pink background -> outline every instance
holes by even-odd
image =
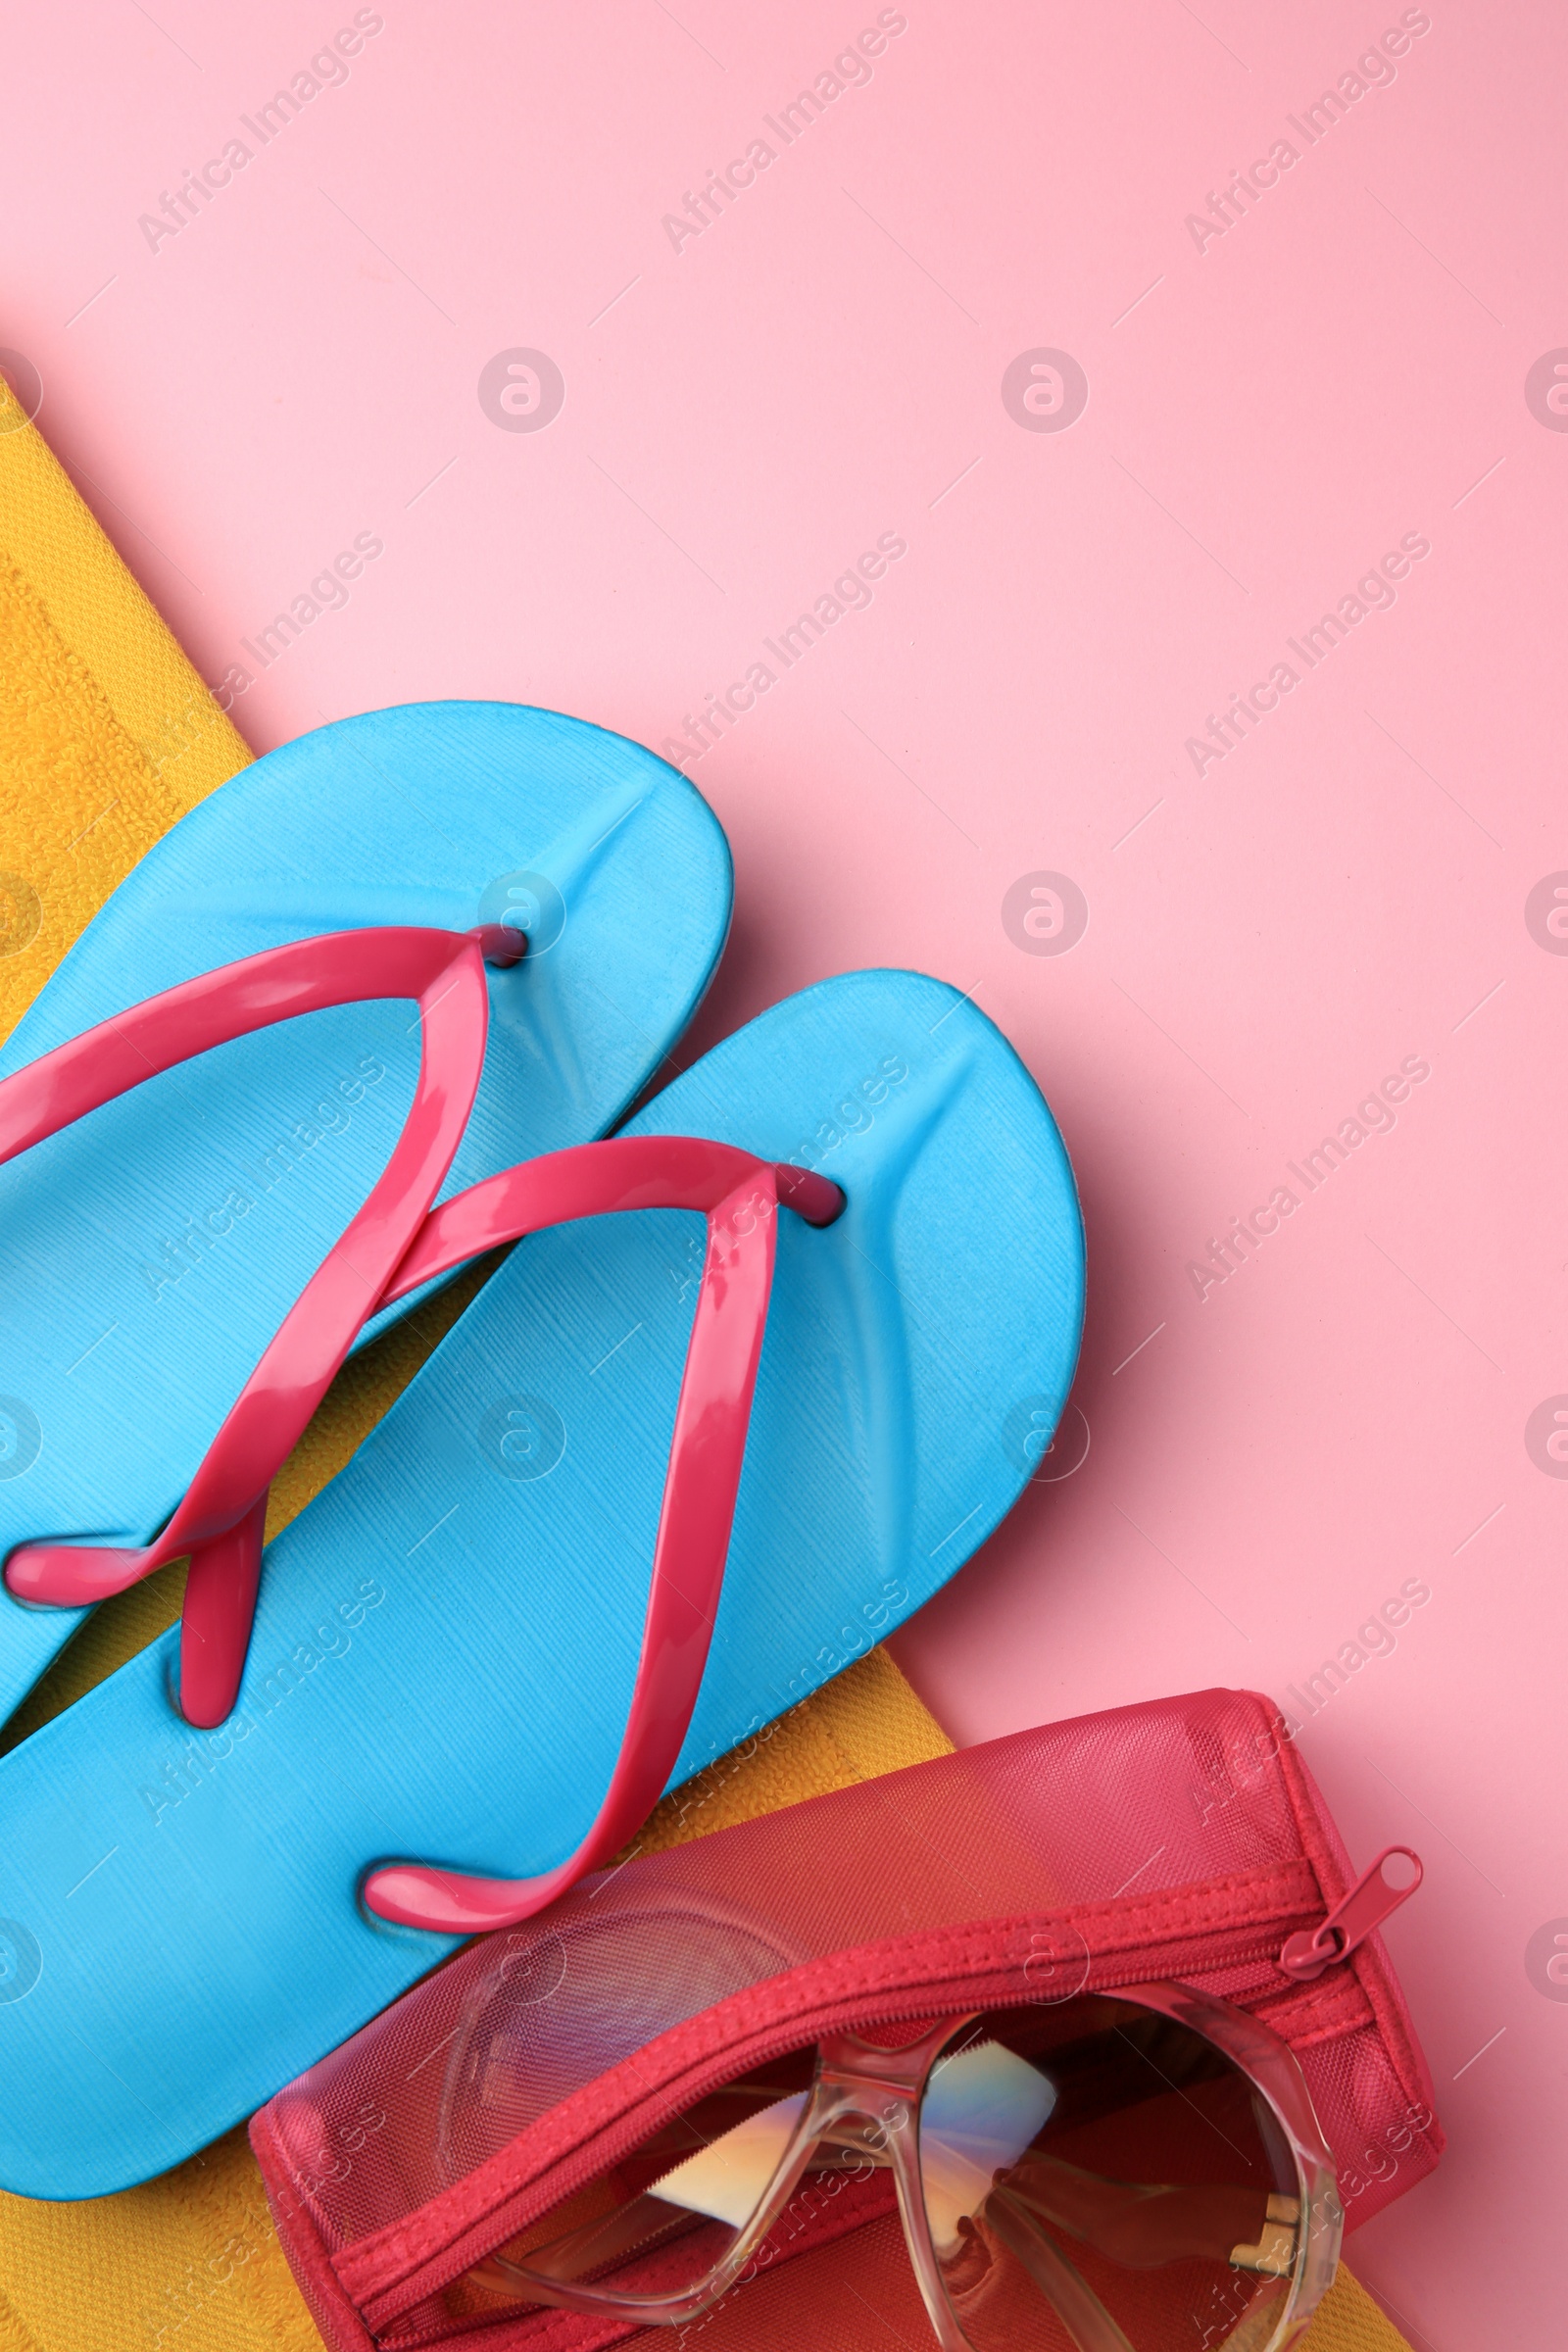
[[[1207,1682],[1298,1688],[1411,1577],[1432,1596],[1305,1724],[1301,1740],[1360,1861],[1391,1839],[1420,1847],[1429,1879],[1389,1935],[1430,2054],[1452,2149],[1442,2173],[1354,2242],[1354,2263],[1418,2345],[1536,2342],[1557,2309],[1567,2011],[1526,1945],[1567,1913],[1562,1464],[1526,1450],[1526,1418],[1568,1385],[1560,1106],[1568,967],[1526,895],[1568,861],[1561,795],[1564,419],[1524,392],[1531,364],[1567,341],[1559,105],[1568,42],[1558,11],[1433,0],[1429,27],[1315,145],[1287,125],[1401,17],[1386,0],[1269,11],[1235,0],[975,9],[909,0],[906,30],[788,147],[763,125],[877,17],[867,0],[805,0],[767,24],[736,0],[457,10],[391,0],[349,71],[264,148],[238,126],[354,17],[330,0],[240,11],[189,0],[77,0],[14,21],[3,95],[10,283],[0,334],[40,371],[45,430],[210,680],[361,531],[386,551],[233,705],[259,751],[343,712],[431,695],[535,700],[661,744],[885,531],[909,553],[690,770],[729,830],[739,869],[735,940],[688,1054],[783,993],[845,965],[910,962],[966,988],[1018,1043],[1058,1113],[1080,1176],[1092,1253],[1081,1468],[1041,1486],[897,1647],[916,1685],[959,1740]],[[1064,431],[1024,430],[1000,392],[1007,365],[1039,346],[1069,352],[1088,375],[1088,408]],[[1002,921],[1008,887],[1040,870],[1069,875],[1088,900],[1088,931],[1062,955],[1023,953]],[[498,430],[476,395],[485,364],[517,346],[551,356],[566,399],[544,431]],[[1285,649],[1409,532],[1431,551],[1313,671]],[[1431,1074],[1311,1197],[1287,1172],[1409,1055]],[[259,152],[199,217],[151,250],[137,218],[238,132]],[[1250,1263],[1200,1298],[1187,1263],[1282,1183],[1301,1199]],[[1241,745],[1197,772],[1186,741],[1281,659],[1301,678]],[[717,220],[674,248],[662,217],[758,136],[778,156]],[[1200,251],[1186,216],[1283,136],[1300,159]]]

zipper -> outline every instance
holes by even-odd
[[[1391,1914],[1419,1889],[1425,1872],[1419,1856],[1407,1847],[1392,1846],[1380,1853],[1315,1931],[1298,1933],[1289,1937],[1278,1954],[1278,1966],[1297,1983],[1311,1983],[1330,1967],[1346,1960]],[[1414,1875],[1404,1884],[1395,1887],[1384,1876],[1384,1864],[1396,1855],[1411,1864]]]
[[[1208,1971],[1258,1964],[1304,1984],[1345,1959],[1421,1885],[1422,1862],[1409,1848],[1390,1847],[1380,1854],[1316,1929],[1298,1929],[1281,1946],[1275,1939],[1290,1917],[1301,1918],[1302,1905],[1247,1924],[1209,1932],[1221,1950],[1177,1958],[1168,1947],[1117,1955],[1119,1965],[1102,1972],[1125,1984],[1167,1974],[1200,1982]],[[433,2244],[424,2261],[395,2279],[358,2274],[353,2248],[345,2249],[342,2283],[375,2331],[395,2328],[416,2303],[431,2293]],[[802,2043],[804,2020],[795,2016],[749,2042],[749,2064],[761,2065]],[[592,2146],[555,2167],[555,2200],[568,2195],[605,2167],[601,2150]],[[870,2004],[857,2015],[853,2030],[909,2021],[908,1997],[891,2009]],[[1396,1888],[1382,1880],[1383,1865],[1396,1854],[1404,1856],[1415,1868],[1410,1884]],[[982,2007],[1010,2008],[1041,1997],[1027,1987],[993,1994]],[[924,2017],[942,2014],[942,1988],[926,1984],[906,1991],[924,2001]],[[463,2223],[445,2239],[440,2252],[449,2254],[459,2238],[472,2233],[473,2215],[466,2212]],[[395,2339],[411,2352],[425,2339],[417,2333]],[[1099,1982],[1095,1990],[1114,1998],[1118,1982]],[[1229,1996],[1247,2010],[1256,1995],[1246,1992]],[[1084,1945],[1085,1977],[1091,1955]]]

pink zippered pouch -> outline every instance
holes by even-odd
[[[1262,2019],[1297,2052],[1336,2163],[1348,2228],[1354,2228],[1433,2169],[1443,2148],[1428,2072],[1375,1923],[1399,1899],[1372,1870],[1359,1879],[1273,1702],[1255,1693],[1209,1690],[1028,1731],[823,1796],[590,1878],[525,1927],[476,1940],[271,2101],[250,2127],[281,2241],[324,2339],[337,2352],[479,2341],[493,2352],[593,2352],[642,2329],[558,2310],[498,2317],[466,2275],[706,2084],[833,2032],[1175,1979]]]

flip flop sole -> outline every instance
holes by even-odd
[[[654,1210],[558,1227],[518,1246],[339,1477],[270,1546],[239,1710],[220,1732],[195,1736],[172,1711],[168,1636],[0,1762],[0,1914],[9,1920],[11,1998],[0,1981],[0,2183],[35,2196],[83,2197],[142,2179],[188,2155],[334,2045],[452,1947],[451,1940],[371,1921],[356,1899],[368,1864],[410,1856],[481,1871],[534,1872],[573,1850],[610,1778],[631,1694],[662,1483],[704,1240],[700,1216]],[[1060,1412],[1075,1362],[1083,1300],[1082,1236],[1067,1155],[1035,1083],[986,1017],[941,982],[874,971],[829,981],[774,1008],[714,1050],[639,1115],[632,1131],[711,1134],[768,1157],[808,1159],[845,1188],[845,1213],[819,1232],[781,1215],[776,1277],[713,1650],[675,1781],[758,1730],[879,1640],[942,1585],[1015,1500]]]
[[[565,716],[505,705],[438,704],[373,713],[328,726],[262,759],[192,810],[134,869],[92,922],[0,1052],[0,1077],[141,999],[222,963],[316,933],[404,922],[461,931],[514,911],[530,929],[530,952],[516,967],[489,970],[490,1027],[481,1090],[442,1197],[517,1160],[604,1134],[654,1072],[705,993],[727,931],[732,877],[723,833],[693,786],[642,747]],[[410,1004],[393,1000],[318,1012],[229,1045],[152,1080],[0,1170],[0,1556],[23,1541],[63,1535],[140,1544],[167,1519],[270,1335],[385,1166],[410,1106],[420,1046]],[[11,1712],[84,1614],[24,1608],[0,1587],[0,1717]]]

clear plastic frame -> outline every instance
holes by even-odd
[[[919,2027],[866,2027],[793,2050],[716,2085],[468,2274],[471,2284],[515,2306],[553,2307],[651,2326],[689,2326],[781,2260],[810,2260],[811,2228],[830,2208],[832,2235],[898,2214],[935,2345],[950,2352],[1283,2352],[1301,2332],[1336,2272],[1343,2219],[1333,2166],[1297,2058],[1271,2031],[1227,2004],[1172,1983],[947,2016]]]

